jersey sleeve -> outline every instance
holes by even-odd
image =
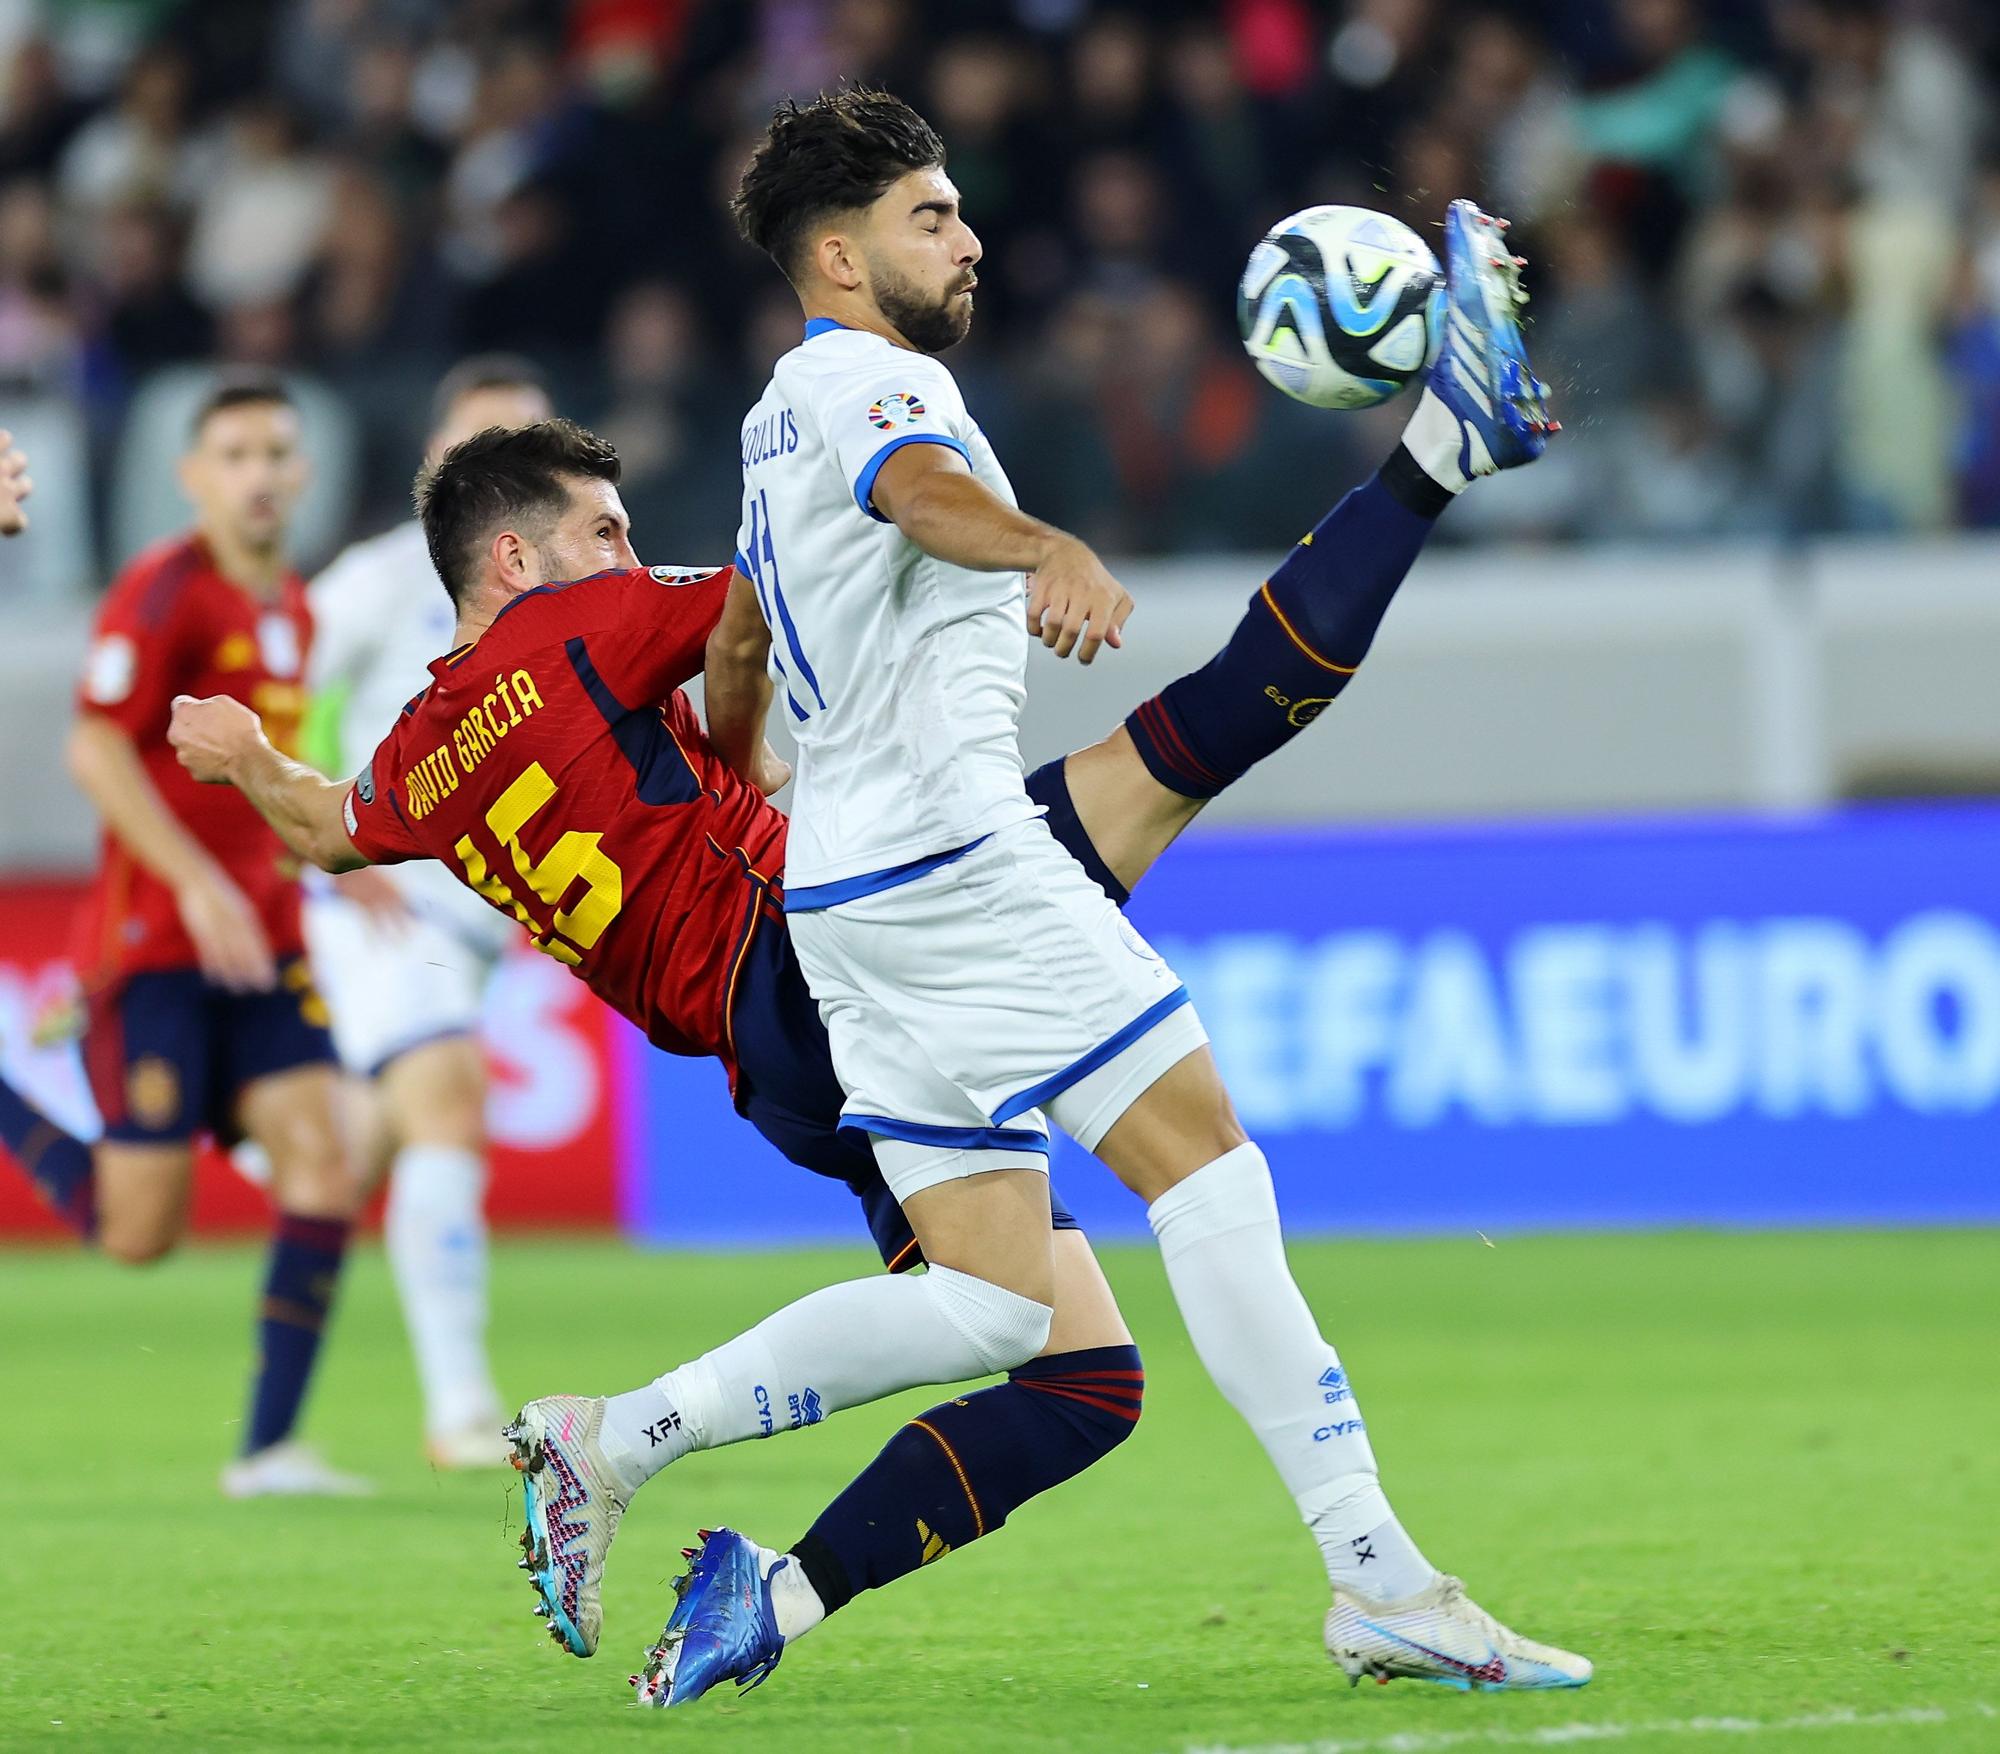
[[[887,521],[872,503],[873,487],[882,466],[896,451],[913,444],[937,444],[953,450],[970,463],[968,441],[970,422],[954,378],[940,362],[925,355],[895,348],[853,367],[813,379],[808,395],[816,423],[839,462],[859,508],[873,519]]]
[[[411,722],[406,716],[376,750],[351,783],[343,807],[343,824],[356,850],[372,864],[393,864],[429,856],[427,850],[417,841],[393,792],[394,780],[400,772],[406,726]]]
[[[596,674],[614,702],[628,711],[658,704],[703,668],[706,644],[721,615],[734,567],[722,566],[638,568],[622,576],[619,586],[622,596],[617,626],[620,638],[592,641],[588,653]]]
[[[135,741],[162,738],[171,713],[171,701],[190,673],[185,656],[198,645],[193,619],[201,613],[194,598],[150,569],[130,569],[114,583],[101,604],[79,682],[78,708],[111,720]]]

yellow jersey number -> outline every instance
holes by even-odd
[[[518,839],[524,827],[554,796],[558,788],[539,762],[532,763],[515,779],[485,815],[486,826],[510,856],[516,873],[528,892],[555,911],[550,927],[544,931],[518,892],[490,870],[487,859],[468,834],[454,845],[469,884],[489,902],[514,915],[530,934],[536,948],[573,968],[581,962],[581,952],[594,946],[622,908],[623,890],[621,867],[601,851],[601,833],[567,830],[545,856],[536,861]],[[580,879],[587,886],[571,907],[562,907],[563,898]]]

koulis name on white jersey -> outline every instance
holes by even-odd
[[[947,564],[917,549],[872,503],[873,484],[887,459],[909,444],[941,444],[962,456],[977,479],[1012,505],[1012,487],[943,363],[873,335],[815,318],[800,346],[783,356],[742,430],[743,510],[735,565],[753,581],[773,636],[771,672],[799,751],[796,800],[787,856],[788,900],[833,884],[847,888],[906,864],[951,851],[1036,812],[1025,793],[1017,741],[1026,663],[1025,582],[1020,573],[982,573]]]

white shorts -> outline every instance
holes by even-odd
[[[315,981],[330,1010],[336,1050],[347,1071],[371,1078],[399,1056],[434,1040],[478,1033],[494,956],[424,913],[413,912],[398,930],[384,929],[360,906],[329,890],[309,894],[304,911],[304,929]]]
[[[1146,1089],[1208,1039],[1178,978],[1037,819],[1004,828],[919,877],[787,916],[793,942],[829,1033],[834,1064],[847,1095],[842,1123],[871,1133],[883,1177],[899,1199],[945,1181],[1001,1168],[1046,1167],[1049,1118],[1091,1150]]]

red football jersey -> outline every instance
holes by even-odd
[[[376,864],[432,856],[527,929],[536,946],[571,967],[597,994],[669,1052],[720,1056],[736,1072],[728,1025],[730,988],[760,916],[774,910],[787,818],[719,761],[679,685],[699,671],[733,571],[635,568],[526,592],[507,606],[476,642],[431,664],[432,685],[409,706],[348,793],[345,824],[358,852]]]
[[[270,598],[259,597],[220,574],[200,536],[190,535],[147,549],[120,573],[100,607],[78,694],[79,709],[109,719],[131,738],[145,771],[169,809],[247,895],[280,957],[303,953],[297,868],[277,836],[235,788],[200,784],[181,767],[166,737],[174,695],[232,695],[259,713],[272,740],[287,751],[295,744],[305,702],[303,673],[312,628],[303,583],[288,573]],[[199,956],[181,924],[172,891],[146,871],[108,830],[103,834],[99,871],[79,918],[75,959],[86,984],[101,988],[137,971],[196,965]]]

